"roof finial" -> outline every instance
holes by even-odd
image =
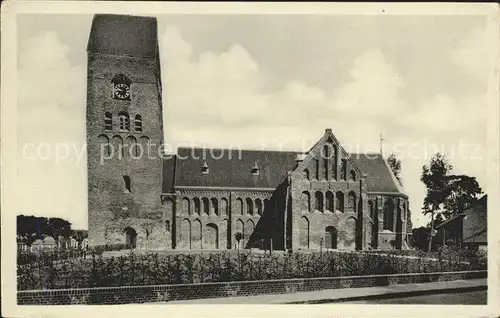
[[[384,139],[383,137],[383,133],[380,133],[380,153],[383,157],[383,143]]]

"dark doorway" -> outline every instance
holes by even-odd
[[[325,248],[330,249],[337,249],[337,230],[332,226],[328,226],[325,230]]]
[[[134,229],[130,227],[126,227],[123,231],[125,234],[125,238],[126,242],[125,242],[128,248],[136,248],[136,245],[137,233]]]

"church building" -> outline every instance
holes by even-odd
[[[125,244],[135,248],[167,250],[215,250],[253,248],[285,250],[329,250],[404,249],[411,226],[408,198],[398,180],[381,154],[372,153],[364,154],[347,153],[331,130],[318,131],[318,141],[306,152],[222,149],[179,148],[175,154],[164,154],[160,146],[164,143],[163,126],[162,93],[157,23],[156,18],[100,14],[93,19],[88,45],[87,102],[88,214],[89,245]]]

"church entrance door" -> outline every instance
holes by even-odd
[[[130,227],[126,227],[123,231],[125,234],[125,243],[128,248],[136,248],[136,245],[137,233],[134,229]]]

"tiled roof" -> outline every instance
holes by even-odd
[[[366,177],[367,187],[369,192],[388,192],[404,194],[404,191],[399,181],[395,177],[386,161],[381,154],[374,153],[364,154],[355,153],[350,155],[350,157],[362,172],[367,173],[367,179]]]
[[[226,187],[257,188],[275,188],[287,177],[287,172],[293,170],[296,164],[296,159],[299,152],[253,150],[219,149],[179,148],[175,158],[165,159],[163,165],[163,193],[173,193],[173,186]],[[352,154],[351,157],[360,170],[367,173],[367,184],[369,192],[384,192],[403,193],[401,187],[396,184],[396,180],[381,155]],[[251,171],[255,164],[259,169],[259,175],[253,175]],[[205,162],[209,170],[208,174],[203,174],[201,170]]]
[[[221,149],[178,148],[175,166],[175,186],[200,186],[223,187],[266,188],[276,188],[286,177],[289,170],[294,168],[297,152],[266,151],[256,150]],[[205,162],[209,170],[207,174],[202,174],[201,169]],[[252,169],[256,164],[259,169],[258,175],[252,174]],[[169,179],[173,177],[164,175],[164,179]],[[170,183],[167,181],[164,187]]]
[[[136,57],[149,58],[154,58],[158,55],[157,48],[157,23],[156,18],[150,17],[104,14],[96,14],[93,19],[90,36],[87,49],[90,52],[95,52]]]

